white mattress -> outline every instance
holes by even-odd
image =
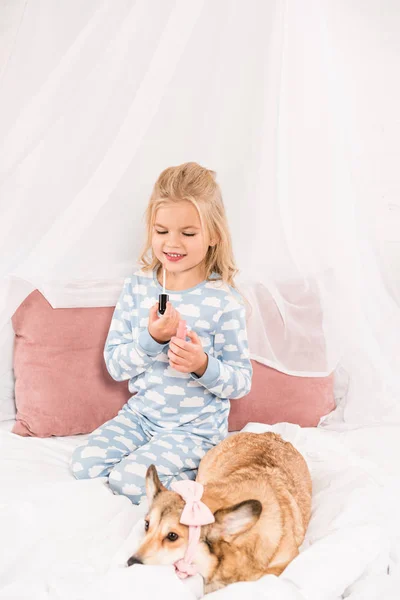
[[[0,503],[0,599],[104,600],[113,597],[147,600],[153,598],[192,600],[202,595],[202,582],[200,576],[181,582],[170,567],[135,566],[128,569],[124,566],[140,540],[146,506],[134,507],[128,499],[111,493],[104,478],[85,481],[76,481],[68,470],[71,452],[86,436],[41,439],[20,437],[10,433],[13,422],[0,423],[1,488]],[[397,515],[400,498],[400,468],[395,460],[400,454],[400,428],[379,427],[339,433],[322,429],[304,429],[288,424],[269,426],[251,423],[246,429],[254,431],[273,430],[294,444],[306,458],[313,478],[313,514],[302,551],[279,578],[267,576],[256,582],[236,584],[209,595],[209,599],[232,600],[257,597],[263,600],[337,600],[344,597],[353,600],[400,599],[400,519]]]

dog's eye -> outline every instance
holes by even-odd
[[[206,537],[204,540],[204,542],[207,546],[211,554],[212,552],[213,554],[213,545],[211,541]]]
[[[177,540],[179,536],[175,533],[173,532],[169,532],[167,536],[167,538],[168,540],[173,542]]]
[[[147,520],[146,519],[144,523],[145,529],[145,531],[148,531],[149,527],[149,521]]]

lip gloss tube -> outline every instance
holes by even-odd
[[[186,339],[186,331],[187,333],[186,321],[184,320],[180,320],[178,326],[176,336],[178,338],[184,340]]]
[[[165,281],[166,275],[165,268],[163,268],[163,293],[159,295],[159,312],[162,316],[165,312],[167,307],[167,303],[169,299],[169,295],[165,293]]]
[[[169,298],[168,294],[164,294],[164,293],[159,295],[159,313],[163,315],[165,312],[167,307],[167,303],[169,299]]]

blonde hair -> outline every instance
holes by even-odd
[[[151,251],[152,245],[152,234],[157,209],[171,202],[189,201],[194,205],[198,212],[203,232],[206,232],[210,240],[216,240],[215,245],[208,248],[205,258],[205,279],[210,280],[211,273],[217,273],[224,282],[235,288],[234,278],[238,272],[233,255],[231,238],[220,188],[215,179],[216,173],[201,166],[193,161],[165,169],[158,178],[154,186],[145,215],[147,228],[147,239],[143,250],[138,260],[144,271],[157,269],[161,264]],[[150,251],[151,257],[147,257]]]

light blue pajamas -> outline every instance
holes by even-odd
[[[114,493],[126,495],[137,505],[144,496],[144,480],[147,469],[151,464],[155,464],[161,481],[168,487],[173,480],[188,479],[195,479],[199,462],[208,450],[214,446],[211,442],[200,436],[181,430],[168,431],[154,435],[144,420],[133,413],[126,404],[114,419],[107,422],[92,433],[87,444],[77,449],[74,454],[72,467],[75,478],[90,478],[109,475],[108,483]]]
[[[116,306],[104,350],[104,359],[110,375],[117,381],[129,380],[129,389],[133,395],[117,415],[90,435],[86,444],[76,449],[72,459],[72,472],[78,478],[109,476],[109,484],[114,493],[126,495],[137,504],[145,494],[145,474],[149,465],[154,464],[164,485],[168,486],[172,480],[194,479],[202,456],[226,436],[230,399],[238,399],[247,394],[251,386],[252,369],[248,350],[244,303],[235,289],[214,277],[192,288],[178,292],[166,290],[172,303],[186,321],[188,328],[196,331],[208,356],[208,367],[201,378],[192,373],[181,373],[171,367],[167,356],[169,344],[158,344],[148,332],[148,313],[162,291],[155,272],[141,270],[125,280],[122,292]]]

